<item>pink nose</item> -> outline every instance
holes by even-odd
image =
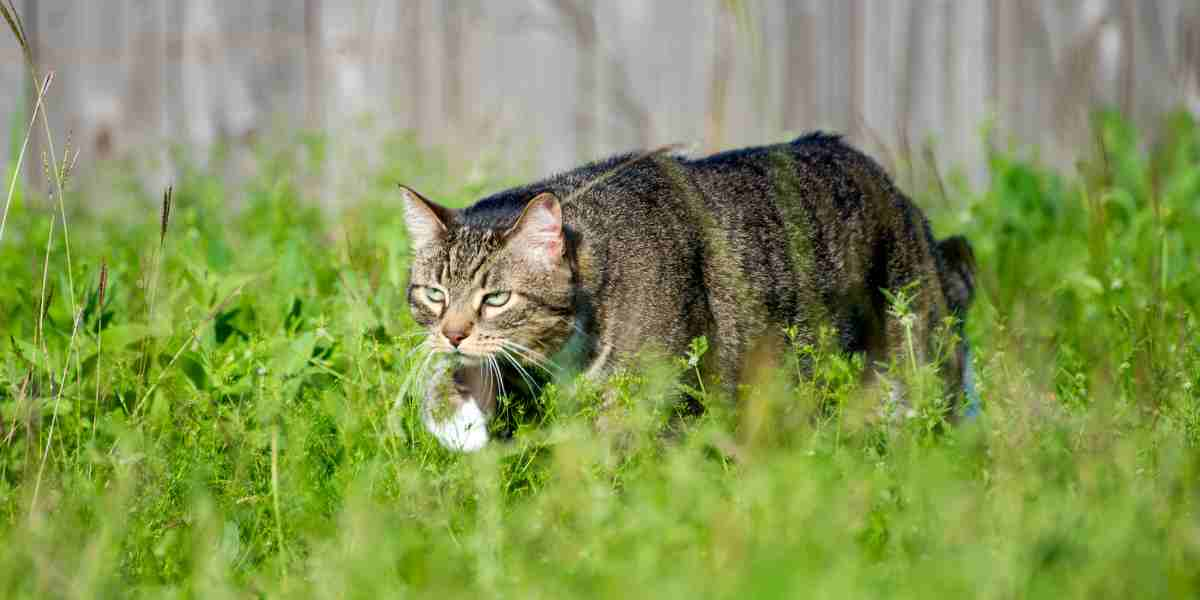
[[[467,337],[467,333],[463,331],[443,331],[443,333],[451,345],[453,347],[457,348],[463,340]]]

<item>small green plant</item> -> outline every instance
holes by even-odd
[[[701,362],[708,350],[708,341],[706,337],[700,336],[691,340],[687,355],[678,359],[680,368],[684,370],[689,370],[694,374],[699,390],[692,389],[688,386],[683,386],[684,390],[702,399],[707,397],[702,374],[700,368]]]

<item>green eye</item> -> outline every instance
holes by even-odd
[[[483,297],[483,303],[489,306],[498,307],[505,305],[510,299],[511,293],[507,291],[497,292],[488,294]]]
[[[442,291],[435,288],[426,288],[425,291],[426,296],[429,301],[435,303],[440,303],[444,301],[445,295]]]

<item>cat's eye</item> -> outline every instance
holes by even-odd
[[[443,302],[445,298],[445,294],[441,290],[434,288],[425,288],[425,293],[426,297],[430,302],[435,303],[439,303]]]
[[[485,295],[482,300],[484,304],[494,307],[499,307],[505,305],[510,299],[511,293],[507,291],[503,291],[501,292],[495,292]]]

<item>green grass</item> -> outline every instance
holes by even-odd
[[[662,373],[631,374],[609,383],[628,407],[625,420],[603,435],[590,428],[597,389],[547,390],[532,409],[509,408],[514,438],[471,457],[446,453],[423,432],[411,402],[394,411],[413,331],[403,294],[406,247],[394,183],[402,180],[457,204],[517,182],[498,173],[465,181],[443,159],[400,138],[385,147],[386,161],[339,217],[323,217],[302,176],[319,168],[324,145],[311,136],[263,157],[259,175],[234,190],[209,173],[193,169],[176,182],[169,225],[162,237],[158,201],[122,184],[69,197],[73,273],[68,273],[58,207],[30,198],[12,215],[0,253],[0,567],[4,597],[124,596],[250,597],[857,597],[1182,597],[1200,594],[1200,321],[1200,127],[1185,117],[1170,118],[1171,138],[1152,148],[1112,115],[1099,115],[1096,127],[1105,152],[1083,155],[1079,173],[1057,173],[1003,151],[992,152],[987,188],[952,185],[951,203],[918,189],[939,234],[964,233],[974,242],[980,267],[980,293],[968,324],[986,410],[981,418],[938,435],[936,414],[895,422],[870,418],[880,394],[856,383],[860,363],[815,347],[794,349],[816,364],[819,377],[797,385],[763,382],[733,412],[718,406],[674,436],[659,435],[671,416]],[[83,211],[102,195],[115,211]],[[98,289],[102,260],[108,269],[103,304]],[[39,338],[41,297],[49,298]]]

